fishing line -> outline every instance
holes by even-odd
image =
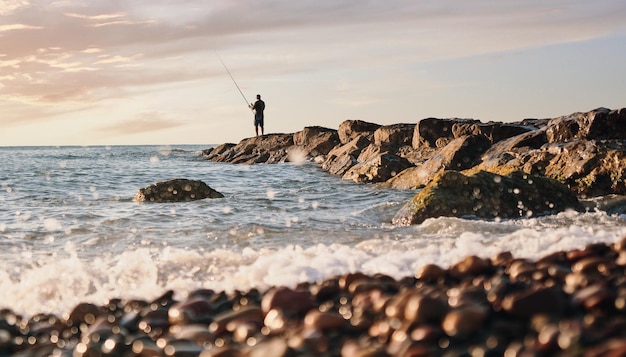
[[[244,94],[240,88],[229,70],[225,64],[221,57],[217,51],[215,51],[216,54],[223,66],[235,85],[239,91],[242,97],[246,103],[246,106],[250,107],[250,102],[248,102]]]

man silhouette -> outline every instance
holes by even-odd
[[[254,121],[256,136],[258,136],[259,132],[259,126],[261,129],[261,135],[265,134],[264,133],[264,116],[265,102],[261,99],[261,95],[257,93],[256,97],[257,99],[255,103],[250,103],[250,107],[255,113],[254,117]]]

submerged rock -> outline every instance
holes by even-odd
[[[457,217],[471,216],[485,219],[530,217],[545,214],[552,214],[568,209],[583,210],[582,205],[574,194],[565,186],[554,180],[526,174],[522,172],[514,172],[507,176],[503,176],[484,171],[467,176],[458,171],[444,171],[438,175],[408,203],[401,210],[393,219],[394,224],[405,225],[422,223],[425,219],[444,216]]]
[[[141,202],[180,202],[204,199],[207,198],[223,198],[224,195],[214,190],[205,183],[201,181],[184,179],[174,179],[166,181],[158,182],[145,188],[139,189],[134,197],[134,201]]]

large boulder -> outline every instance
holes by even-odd
[[[412,166],[412,164],[407,160],[394,154],[386,152],[380,154],[373,157],[366,161],[357,164],[353,166],[343,175],[343,179],[350,180],[360,183],[370,183],[385,182],[402,171]]]
[[[434,156],[438,151],[437,149],[425,147],[420,148],[416,149],[411,146],[407,145],[401,147],[396,150],[397,155],[406,159],[413,164],[416,165],[423,163]]]
[[[343,176],[347,170],[358,163],[357,159],[364,148],[370,146],[370,142],[365,136],[358,136],[351,141],[341,146],[336,147],[328,153],[325,160],[322,164],[322,169],[332,174],[336,175]]]
[[[223,198],[224,195],[216,191],[203,182],[197,180],[179,179],[181,178],[159,182],[138,190],[133,200],[139,202],[181,202],[197,200],[209,198]]]
[[[461,171],[472,167],[478,163],[482,154],[490,147],[490,140],[483,135],[466,135],[452,140],[443,148],[431,158],[426,161],[422,164],[417,165],[400,173],[388,181],[388,186],[393,188],[404,189],[412,189],[424,186],[441,170],[454,170]]]
[[[337,130],[316,126],[311,127],[306,127],[301,131],[294,134],[293,137],[294,144],[299,152],[301,156],[311,157],[315,157],[328,154],[332,149],[340,143]]]
[[[483,156],[480,164],[470,170],[474,171],[485,170],[501,174],[516,171],[523,171],[530,174],[546,176],[565,184],[575,193],[583,197],[594,197],[615,194],[626,195],[626,129],[622,126],[626,124],[626,109],[612,110],[601,108],[585,113],[577,113],[549,120],[546,125],[536,130],[522,134],[493,145]]]
[[[545,166],[544,175],[558,180],[568,185],[572,191],[584,197],[593,197],[614,194],[626,195],[626,140],[607,140],[603,141],[589,140],[578,140],[549,147],[548,154],[555,154]],[[544,165],[545,159],[543,161],[541,155],[537,155],[528,163],[536,167]]]
[[[475,171],[482,170],[503,174],[514,171],[523,171],[527,173],[549,177],[567,185],[574,192],[583,197],[593,197],[614,194],[626,195],[626,142],[622,140],[574,140],[563,143],[547,144],[538,149],[513,145],[516,141],[512,141],[504,145],[496,145],[483,155],[483,161],[471,170]]]
[[[390,152],[389,148],[383,147],[379,145],[373,143],[362,149],[358,157],[357,158],[358,163],[362,163],[379,156],[384,153]]]
[[[403,225],[418,224],[429,218],[434,218],[443,216],[456,217],[475,217],[483,219],[507,219],[552,214],[568,209],[583,210],[582,206],[575,194],[564,185],[554,180],[542,177],[530,175],[520,172],[514,172],[507,176],[503,176],[484,171],[467,176],[459,172],[450,170],[441,172],[425,187],[412,198],[398,213],[393,220],[394,224]]]
[[[415,124],[406,124],[403,123],[399,124],[387,125],[379,127],[374,133],[374,144],[380,146],[388,148],[398,148],[407,145],[411,145],[412,140],[415,128]]]
[[[466,124],[473,124],[480,123],[480,120],[466,119],[448,119],[426,118],[419,121],[415,128],[415,129],[412,141],[412,145],[415,149],[422,147],[429,147],[433,148],[445,146],[448,142],[454,138],[453,129],[453,125]]]
[[[371,141],[371,137],[376,130],[382,126],[379,124],[371,123],[359,120],[346,120],[339,125],[338,130],[338,135],[340,140],[342,144],[346,144],[354,139],[358,137],[363,136],[367,138]]]
[[[616,139],[626,139],[626,108],[616,110],[612,110],[605,108],[600,108],[584,113],[577,113],[553,119],[548,123],[546,132],[549,143],[564,142],[579,139],[593,140]]]
[[[236,145],[228,144],[218,147],[211,151],[205,156],[208,160],[216,162],[227,162],[237,164],[278,163],[288,161],[288,149],[294,145],[294,134],[267,134],[262,136],[247,138],[242,140]]]
[[[429,171],[427,167],[422,164],[415,165],[417,166],[407,168],[396,175],[392,177],[383,184],[381,184],[381,187],[406,190],[424,187],[432,178],[433,172]]]
[[[413,138],[412,144],[414,148],[425,147],[443,147],[451,140],[465,136],[472,135],[483,135],[493,144],[506,139],[537,129],[529,123],[506,123],[494,122],[482,123],[481,121],[473,119],[459,119],[461,118],[447,119],[427,118],[420,121],[416,127]]]
[[[233,147],[237,144],[231,143],[225,143],[216,147],[203,150],[202,154],[207,160],[211,160],[215,158],[219,160],[221,157],[223,155]]]
[[[457,138],[469,135],[482,135],[489,139],[490,143],[493,144],[509,138],[517,136],[524,133],[532,131],[537,129],[531,127],[517,124],[492,122],[487,123],[462,121],[453,124],[452,129],[453,138]]]

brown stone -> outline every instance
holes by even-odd
[[[423,187],[430,181],[432,173],[426,168],[421,164],[419,164],[415,167],[410,167],[400,172],[400,173],[386,181],[385,186],[390,188],[406,190],[411,189],[417,189]]]
[[[373,133],[382,125],[367,122],[359,120],[346,120],[339,125],[338,130],[338,135],[341,143],[345,144],[356,138],[361,136],[366,137],[373,136]]]
[[[501,252],[492,257],[491,260],[492,265],[497,266],[503,267],[507,265],[513,261],[514,259],[513,254],[509,251],[504,251],[506,252]]]
[[[456,124],[471,124],[478,123],[481,121],[466,119],[447,119],[427,118],[419,121],[416,127],[412,141],[412,145],[415,149],[424,146],[433,148],[442,146],[437,145],[437,141],[441,139],[449,139],[443,141],[446,142],[454,138],[452,127]]]
[[[427,264],[419,269],[415,276],[417,279],[422,280],[429,282],[435,282],[446,278],[447,274],[447,271],[441,267],[435,264]]]
[[[335,312],[322,312],[316,309],[311,309],[306,315],[304,319],[304,323],[305,327],[315,329],[322,331],[331,330],[335,330],[343,328],[346,324],[346,320],[339,314]]]
[[[511,262],[508,267],[507,271],[509,276],[512,281],[524,281],[530,279],[533,273],[537,270],[536,263],[528,260],[522,259],[518,259]]]
[[[512,293],[506,296],[502,303],[502,307],[511,315],[521,318],[529,318],[533,315],[538,314],[545,314],[559,316],[562,312],[565,306],[565,298],[562,293],[557,288],[549,287],[533,286],[521,291]]]
[[[411,145],[412,140],[415,128],[415,124],[395,124],[391,125],[382,126],[374,132],[374,144],[383,147],[389,147],[398,148],[405,145]]]
[[[483,323],[487,318],[489,314],[488,308],[480,305],[465,305],[465,306],[452,310],[446,314],[443,320],[442,325],[443,330],[448,336],[460,338],[466,338],[479,331],[482,327]]]
[[[93,324],[96,319],[104,313],[102,309],[96,305],[89,303],[80,303],[74,308],[67,318],[67,325],[79,326],[83,323],[89,324]]]
[[[322,164],[322,169],[332,174],[342,176],[349,169],[353,166],[358,163],[358,158],[362,150],[370,145],[370,141],[366,138],[362,136],[359,136],[351,141],[341,146],[338,146],[333,149],[327,154],[326,159]]]
[[[616,266],[613,260],[605,257],[595,256],[591,256],[579,260],[573,264],[571,268],[572,272],[577,273],[596,273],[607,274]]]
[[[472,136],[465,136],[452,140],[435,155],[421,164],[414,168],[407,169],[398,175],[391,178],[388,182],[391,187],[398,188],[418,188],[426,185],[432,180],[435,175],[443,170],[456,170],[458,171],[470,168],[479,162],[481,155],[489,148],[490,144],[489,140],[483,135],[476,135]]]
[[[483,273],[492,266],[489,261],[485,259],[475,256],[468,256],[451,266],[449,270],[450,275],[456,277],[462,277],[468,275],[479,275]]]
[[[294,145],[298,148],[302,155],[306,156],[315,157],[319,155],[325,155],[327,154],[340,143],[338,133],[337,135],[337,130],[316,126],[311,127],[305,127],[301,132],[294,133],[293,138]]]
[[[207,316],[213,313],[213,309],[209,301],[200,297],[176,303],[171,306],[168,311],[168,319],[171,324],[186,323],[190,323],[195,321],[203,316]]]
[[[577,113],[553,119],[548,123],[547,130],[548,139],[551,143],[560,142],[564,142],[576,139],[596,140],[619,139],[626,139],[626,117],[623,109],[612,111],[606,108],[600,108],[584,113]]]
[[[623,131],[610,131],[621,129],[624,124],[623,114],[626,110],[622,109],[613,111],[601,108],[587,113],[578,113],[550,120],[545,127],[510,138],[491,147],[482,157],[482,162],[471,170],[485,170],[503,174],[517,170],[531,174],[549,177],[569,186],[572,191],[583,197],[594,197],[615,194],[622,195],[626,194],[626,145]]]
[[[594,284],[581,289],[572,295],[572,303],[579,306],[583,306],[587,310],[606,310],[610,311],[615,309],[615,303],[616,294],[601,284]]]
[[[447,302],[441,298],[419,295],[411,295],[406,302],[404,314],[404,318],[413,321],[420,323],[428,323],[439,324],[449,309]]]
[[[407,168],[413,165],[405,159],[390,153],[383,153],[364,162],[359,163],[352,167],[343,175],[343,179],[350,180],[360,183],[368,183],[383,182],[388,180]]]
[[[213,321],[210,326],[211,331],[218,334],[226,330],[231,332],[235,330],[238,324],[253,323],[258,325],[262,325],[264,318],[263,311],[257,306],[246,306],[236,310],[228,310],[218,314],[215,316]]]
[[[254,346],[246,355],[248,357],[284,357],[290,355],[290,348],[287,343],[283,338],[275,337],[270,339],[263,341]]]
[[[281,311],[286,315],[300,315],[305,313],[314,307],[312,297],[308,291],[300,290],[294,290],[284,287],[277,287],[279,288],[274,288],[267,292],[263,297],[261,304],[262,311],[266,314],[271,310],[275,309]]]
[[[224,148],[222,153],[213,155],[213,152],[207,156],[208,160],[216,162],[227,162],[237,164],[272,163],[284,162],[288,160],[288,154],[287,149],[294,145],[294,134],[267,134],[262,136],[247,138],[242,140],[235,146]]]
[[[220,145],[213,148],[210,148],[202,151],[203,156],[208,160],[212,160],[214,158],[224,154],[229,150],[237,144],[231,143],[225,143]]]

